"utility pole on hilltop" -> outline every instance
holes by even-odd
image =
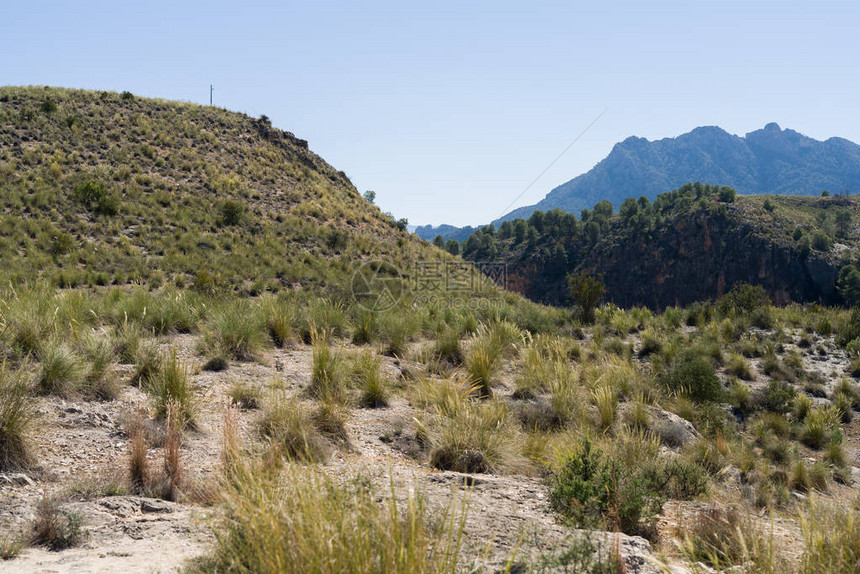
[[[213,97],[214,87],[211,83],[210,86],[210,106],[214,105],[213,104]]]

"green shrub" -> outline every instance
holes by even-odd
[[[119,196],[114,192],[109,190],[103,183],[86,182],[74,187],[72,196],[75,201],[83,206],[97,215],[101,215],[112,216],[118,214],[119,202]]]
[[[603,296],[605,288],[602,283],[602,277],[595,277],[583,271],[568,276],[569,293],[575,304],[579,307],[581,320],[585,324],[590,324],[594,322],[595,318],[595,309]]]
[[[79,514],[61,509],[59,500],[51,498],[43,498],[37,506],[31,543],[35,545],[43,545],[54,551],[64,550],[76,546],[86,538],[87,533],[83,528],[83,517]]]
[[[45,98],[40,107],[41,111],[47,114],[51,114],[57,111],[58,107],[57,103],[49,98]]]
[[[832,240],[824,231],[818,230],[813,233],[811,242],[812,248],[821,251],[828,251],[832,244]]]
[[[225,200],[221,206],[221,215],[223,224],[229,226],[234,226],[240,224],[245,212],[245,205],[239,201],[233,200]]]
[[[718,308],[722,316],[728,316],[749,314],[756,310],[769,306],[771,301],[765,289],[759,285],[752,285],[740,282],[734,285],[729,292],[720,299],[718,303]]]
[[[662,382],[671,392],[689,397],[698,402],[713,401],[721,400],[725,393],[713,367],[710,362],[696,355],[686,354],[673,368],[662,377]]]
[[[630,534],[639,534],[647,529],[662,505],[662,495],[653,490],[642,473],[626,468],[594,447],[589,439],[584,439],[579,445],[575,453],[566,459],[557,475],[551,480],[550,506],[577,528],[602,528],[621,531]]]
[[[784,382],[772,380],[767,386],[757,392],[755,397],[755,401],[758,407],[764,410],[775,413],[784,414],[790,411],[797,392],[792,386]]]
[[[628,571],[621,557],[608,544],[595,541],[590,533],[584,532],[578,532],[575,536],[561,544],[564,549],[554,553],[541,556],[540,560],[528,571],[539,573],[562,572],[574,574],[580,573],[597,574],[621,574]]]

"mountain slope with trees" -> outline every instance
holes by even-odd
[[[567,276],[576,271],[585,271],[602,278],[606,288],[606,300],[625,307],[642,305],[657,309],[720,297],[738,282],[762,285],[775,302],[838,302],[837,277],[843,267],[853,263],[860,238],[857,228],[859,202],[850,197],[736,196],[735,189],[695,183],[658,196],[652,203],[647,197],[625,199],[617,213],[607,199],[596,204],[592,210],[583,210],[581,221],[561,210],[536,211],[529,217],[482,228],[463,243],[463,257],[479,263],[498,262],[507,265],[506,285],[539,302],[558,304],[569,303]],[[842,276],[848,282],[850,267]]]
[[[615,145],[609,155],[589,171],[555,188],[537,204],[517,209],[492,222],[497,228],[502,221],[528,217],[535,211],[549,211],[556,208],[576,214],[603,200],[609,200],[617,209],[627,197],[646,197],[652,201],[661,193],[677,188],[690,181],[715,182],[734,187],[740,194],[818,195],[825,190],[835,193],[860,190],[860,146],[848,140],[834,137],[821,142],[789,129],[783,130],[774,122],[743,137],[730,134],[718,127],[699,127],[681,136],[653,141],[637,137],[631,137]],[[425,226],[416,229],[416,235],[431,241],[439,233],[445,240],[453,238],[461,240],[472,231],[441,224],[437,227]]]

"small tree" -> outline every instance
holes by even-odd
[[[579,272],[568,276],[569,292],[572,299],[580,307],[582,322],[589,325],[595,321],[595,309],[599,303],[604,293],[605,289],[602,281],[602,276],[595,277],[583,271]]]
[[[849,231],[852,218],[851,212],[846,209],[841,209],[835,213],[835,223],[837,231],[837,235],[840,237],[846,237]]]
[[[840,270],[836,285],[838,293],[842,298],[845,304],[851,307],[857,307],[860,303],[860,272],[854,265],[847,265]]]
[[[724,186],[719,189],[718,196],[720,201],[726,203],[733,203],[736,198],[736,192],[734,188],[728,186]]]
[[[226,200],[221,207],[221,213],[224,224],[229,226],[238,225],[241,221],[245,210],[245,206],[241,202],[233,200]]]
[[[375,202],[376,196],[376,192],[372,190],[367,190],[363,195],[364,199],[370,203],[372,204]]]

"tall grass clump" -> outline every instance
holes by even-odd
[[[133,358],[134,368],[134,372],[132,378],[132,383],[138,386],[145,387],[148,381],[159,373],[164,367],[164,357],[160,352],[157,345],[153,342],[146,342],[138,345]]]
[[[37,385],[40,392],[44,394],[50,394],[65,397],[71,397],[80,391],[87,373],[81,357],[67,344],[58,340],[52,340],[46,343],[40,358],[40,371]]]
[[[458,329],[450,326],[445,326],[437,335],[434,345],[434,353],[442,360],[446,361],[455,366],[460,365],[463,361],[463,353],[460,341],[460,333]]]
[[[325,338],[315,335],[312,352],[312,365],[311,382],[308,388],[308,393],[314,398],[321,399],[327,397],[341,399],[345,398],[344,364],[340,353],[331,347]]]
[[[808,447],[815,449],[819,449],[826,445],[831,439],[834,430],[838,429],[839,413],[834,407],[818,407],[810,410],[804,420],[799,431],[799,440]]]
[[[215,356],[242,361],[246,361],[254,359],[262,348],[267,328],[260,312],[244,299],[229,304],[214,313],[204,334],[204,343],[209,353]]]
[[[615,421],[618,403],[618,397],[609,384],[603,384],[592,390],[592,400],[597,408],[600,421],[601,428],[605,430],[609,428]]]
[[[382,408],[388,406],[390,393],[387,382],[380,371],[380,362],[379,358],[368,352],[361,355],[354,366],[354,378],[361,392],[360,405],[366,408]]]
[[[463,543],[466,512],[464,504],[451,504],[443,511],[441,521],[431,522],[426,498],[417,490],[400,503],[393,488],[379,503],[379,494],[360,480],[338,483],[312,468],[288,465],[281,476],[275,476],[246,463],[236,470],[237,478],[227,492],[224,516],[212,529],[217,543],[212,554],[199,565],[199,571],[227,571],[239,573],[278,572],[287,574],[308,572],[327,573],[456,573],[463,567],[460,555]]]
[[[814,496],[810,500],[808,510],[800,515],[800,523],[805,545],[800,571],[804,574],[819,574],[824,572],[836,574],[844,574],[855,573],[860,562],[860,512],[849,505],[833,504]]]
[[[30,435],[37,416],[36,405],[29,395],[30,386],[22,369],[15,372],[8,371],[5,362],[0,367],[0,470],[8,470],[25,469],[32,465],[33,461],[30,444]]]
[[[691,516],[686,518],[686,523],[681,527],[682,541],[679,545],[681,550],[689,560],[707,565],[719,571],[741,566],[743,572],[779,572],[786,571],[788,566],[775,552],[773,532],[762,532],[760,528],[755,526],[751,517],[745,517],[736,509],[710,506],[696,512]]]
[[[492,396],[491,382],[498,368],[501,350],[489,337],[478,337],[473,340],[466,362],[466,371],[474,385],[482,396],[487,397]]]
[[[262,312],[265,318],[266,326],[269,337],[274,345],[279,348],[285,348],[297,335],[294,326],[297,314],[297,308],[293,302],[282,298],[271,298],[271,297],[262,302]]]
[[[93,334],[88,334],[83,338],[82,345],[83,354],[89,365],[82,386],[82,392],[86,396],[100,400],[113,400],[120,394],[121,388],[117,380],[108,370],[113,361],[114,355],[113,347],[109,339]]]
[[[405,353],[407,343],[418,329],[415,319],[414,313],[396,310],[387,312],[378,318],[378,326],[380,334],[385,343],[383,351],[386,355],[397,357],[401,356]]]
[[[464,398],[464,394],[453,394],[447,397],[448,402],[438,406],[434,430],[431,434],[430,464],[436,468],[467,473],[498,473],[516,465],[517,436],[511,422],[509,411],[505,403],[495,400],[481,402],[468,398]]]
[[[183,425],[194,427],[199,402],[189,378],[188,371],[188,366],[179,359],[175,349],[172,349],[168,358],[163,360],[161,368],[147,379],[145,389],[152,399],[156,417],[165,419],[172,404],[175,404],[178,411],[177,417],[181,420]]]
[[[329,458],[331,449],[327,441],[317,429],[308,413],[295,396],[289,397],[282,391],[275,391],[264,409],[264,413],[259,426],[260,433],[269,440],[272,447],[275,452],[290,459],[307,462],[324,462]]]

